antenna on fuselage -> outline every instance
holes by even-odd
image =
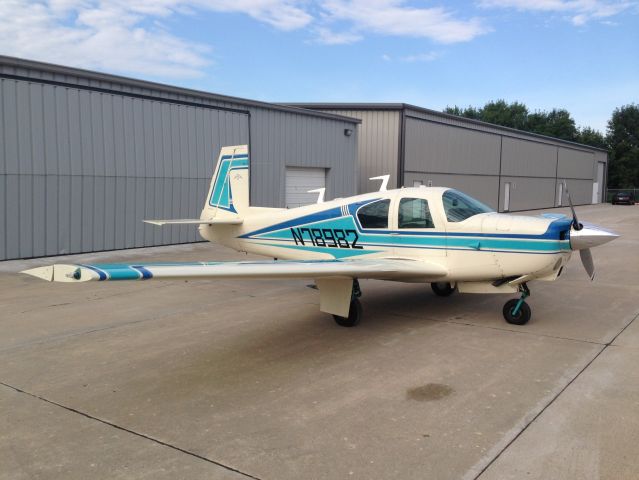
[[[388,175],[383,175],[374,177],[370,177],[369,180],[381,180],[381,184],[379,189],[380,193],[382,191],[386,191],[390,178],[390,174],[386,174]]]
[[[325,193],[326,188],[320,188],[316,189],[310,190],[306,193],[318,193],[318,198],[316,203],[319,204],[324,203]]]

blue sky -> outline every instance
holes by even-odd
[[[567,108],[579,125],[604,130],[613,108],[639,101],[639,2],[622,0],[481,0],[462,2],[382,0],[83,0],[0,0],[0,53],[136,77],[230,95],[270,101],[405,102],[439,110],[454,104],[480,106],[493,99],[523,102],[533,109]]]

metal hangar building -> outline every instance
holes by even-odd
[[[356,189],[357,127],[360,120],[326,113],[213,94],[0,55],[0,260],[192,242],[200,239],[195,228],[184,226],[156,228],[141,221],[150,218],[199,218],[221,145],[249,144],[251,159],[251,204],[275,207],[293,206],[313,202],[318,195],[305,193],[310,189],[324,187],[328,198],[352,195]]]
[[[142,223],[142,219],[199,217],[221,145],[249,144],[252,205],[290,208],[316,201],[317,196],[306,191],[325,186],[327,200],[375,190],[380,186],[368,177],[391,173],[390,187],[423,185],[448,186],[460,189],[505,212],[565,205],[562,184],[566,180],[575,204],[600,202],[606,185],[607,151],[480,122],[404,104],[271,104],[0,55],[0,260],[184,243],[200,240],[195,229],[185,225],[159,228]]]
[[[368,181],[369,177],[391,173],[390,187],[425,185],[453,187],[464,191],[500,211],[515,211],[550,208],[567,204],[563,189],[565,179],[574,204],[601,203],[604,194],[608,159],[607,151],[575,143],[482,122],[402,103],[295,103],[290,105],[361,119],[358,140],[358,191],[362,193],[374,190],[378,183]]]

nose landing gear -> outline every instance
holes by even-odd
[[[521,295],[519,299],[512,299],[507,302],[506,303],[503,308],[503,315],[507,323],[517,325],[524,325],[531,319],[531,310],[529,305],[524,301],[530,295],[530,291],[525,283],[520,285]]]

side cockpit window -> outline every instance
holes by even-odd
[[[427,200],[419,198],[402,198],[399,204],[398,227],[402,229],[434,228],[434,224],[432,219]]]
[[[357,216],[362,228],[369,228],[388,229],[388,216],[390,203],[390,199],[384,199],[367,205],[360,208],[357,214]]]

